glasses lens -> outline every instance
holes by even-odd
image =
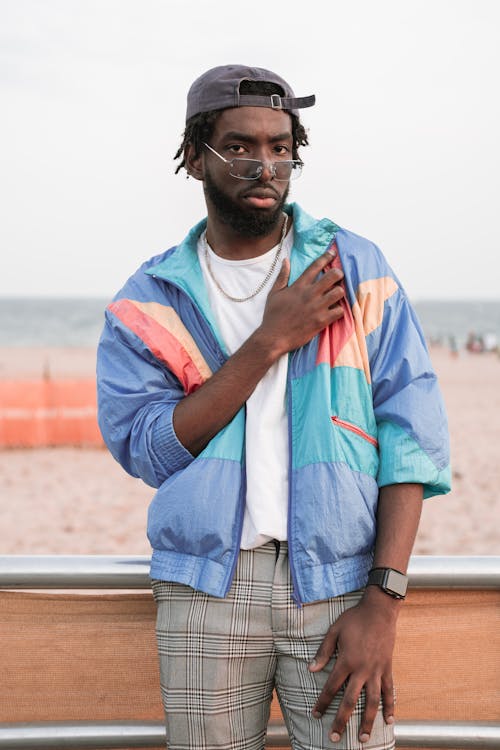
[[[251,180],[257,179],[262,175],[263,169],[263,163],[259,160],[240,158],[234,158],[230,163],[230,175],[236,178]],[[273,162],[273,175],[276,180],[281,181],[287,181],[295,179],[299,177],[301,173],[303,164],[298,160],[286,160]]]
[[[230,172],[231,176],[241,179],[258,179],[262,173],[263,169],[262,162],[258,160],[239,158],[235,158],[231,161]]]
[[[275,172],[275,179],[283,181],[293,180],[300,176],[302,168],[302,162],[296,160],[292,161],[274,162]]]

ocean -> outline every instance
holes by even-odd
[[[56,347],[96,347],[103,324],[103,312],[109,300],[98,298],[14,298],[0,298],[0,346],[9,347],[51,346]],[[471,333],[485,337],[488,342],[500,343],[500,301],[436,301],[426,300],[413,303],[427,339],[462,348]]]

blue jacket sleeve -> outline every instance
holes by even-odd
[[[135,334],[119,324],[111,312],[106,311],[106,323],[98,346],[97,364],[98,423],[105,442],[114,457],[128,473],[157,488],[172,474],[185,467],[195,458],[179,441],[175,433],[172,420],[175,406],[185,395],[181,385],[175,376],[155,359],[149,350]]]
[[[372,379],[373,404],[378,427],[380,462],[378,477],[379,486],[400,483],[421,483],[424,487],[424,497],[447,493],[450,489],[449,444],[446,413],[436,376],[432,367],[423,333],[416,315],[401,287],[397,285],[392,294],[385,300],[380,323],[366,338]]]

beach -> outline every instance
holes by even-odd
[[[1,535],[0,554],[150,554],[150,548],[145,535],[148,506],[155,490],[126,474],[103,446],[96,445],[88,447],[60,445],[55,447],[7,448],[0,449]],[[500,554],[500,455],[500,357],[496,352],[475,354],[461,350],[456,356],[444,346],[433,346],[431,356],[439,378],[449,418],[452,451],[453,489],[449,495],[426,500],[413,553],[437,555],[487,555]],[[0,382],[57,382],[90,383],[95,376],[95,351],[91,348],[11,348],[0,349]]]

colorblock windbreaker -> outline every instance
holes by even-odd
[[[446,414],[420,326],[401,286],[377,246],[326,219],[314,220],[294,203],[285,209],[293,215],[294,231],[290,284],[320,255],[335,243],[338,252],[334,263],[343,268],[345,289],[344,316],[299,349],[289,353],[287,395],[290,452],[289,469],[288,546],[295,601],[300,604],[338,595],[364,586],[373,556],[379,487],[399,483],[422,483],[425,497],[448,492],[450,479]],[[112,454],[127,472],[157,489],[148,512],[148,537],[152,546],[151,578],[183,583],[217,597],[227,595],[239,553],[245,498],[245,410],[244,406],[195,458],[178,440],[172,423],[177,402],[200,387],[228,358],[210,308],[197,253],[197,239],[207,224],[205,219],[177,246],[143,264],[109,305],[98,351],[98,389],[99,427]]]

